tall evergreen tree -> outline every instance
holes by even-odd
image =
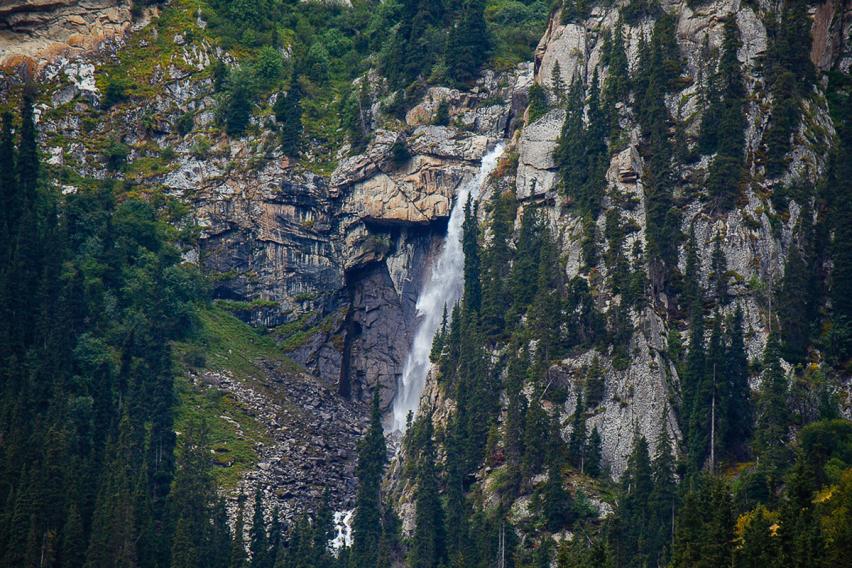
[[[282,144],[282,150],[284,154],[293,158],[298,157],[301,144],[302,128],[302,109],[301,104],[302,90],[299,71],[294,69],[290,82],[290,89],[286,94],[279,93],[274,109],[276,120],[282,124],[281,136]]]
[[[744,107],[746,94],[737,53],[741,43],[735,18],[729,18],[726,22],[718,73],[714,81],[721,97],[711,101],[703,127],[708,126],[708,121],[719,121],[713,127],[715,133],[713,146],[705,149],[717,150],[717,154],[708,171],[708,191],[721,209],[726,210],[732,207],[739,192],[739,185],[744,164],[745,140],[745,122]]]
[[[659,566],[667,566],[671,551],[671,543],[674,531],[673,525],[677,503],[677,492],[675,474],[675,467],[671,441],[668,431],[668,418],[666,413],[663,417],[661,428],[656,441],[656,451],[652,465],[654,488],[649,498],[650,518],[649,555],[653,563]]]
[[[585,405],[584,407],[582,396],[578,393],[572,425],[572,429],[568,445],[568,453],[571,465],[582,472],[584,470],[585,454],[587,443],[587,436],[585,416]]]
[[[249,549],[251,553],[251,560],[250,564],[251,568],[266,568],[268,564],[269,555],[267,530],[264,512],[263,497],[262,491],[259,486],[255,492],[253,516],[250,531]]]
[[[765,471],[772,487],[780,482],[784,465],[790,457],[787,439],[791,420],[787,403],[788,383],[780,362],[780,354],[777,338],[771,334],[764,353],[764,373],[757,404],[755,448],[761,468]]]
[[[484,14],[486,2],[482,0],[464,0],[461,7],[460,16],[455,24],[450,30],[446,58],[449,68],[449,76],[458,83],[467,83],[475,78],[482,64],[486,62],[491,52],[491,38],[485,20]]]
[[[591,432],[585,452],[586,456],[585,463],[585,473],[591,477],[598,478],[602,473],[602,442],[600,434],[596,425]]]
[[[637,434],[634,438],[633,450],[628,459],[627,467],[622,476],[620,498],[618,502],[617,515],[610,535],[616,566],[645,566],[650,560],[651,553],[649,549],[650,519],[649,501],[654,487],[650,457],[646,440]]]
[[[359,483],[356,499],[356,509],[352,524],[353,546],[349,557],[350,567],[355,568],[378,566],[378,553],[382,535],[381,502],[381,483],[387,456],[387,451],[382,422],[378,390],[375,390],[373,397],[369,429],[363,439],[359,442],[356,475]]]
[[[749,383],[749,370],[747,354],[745,350],[743,335],[743,310],[738,306],[728,324],[725,356],[724,381],[720,383],[724,396],[720,407],[720,439],[724,447],[724,454],[731,456],[741,456],[752,435],[754,415],[751,398],[751,389]]]
[[[481,263],[478,239],[478,228],[477,219],[478,205],[470,195],[465,206],[464,213],[462,245],[464,256],[464,283],[463,306],[468,314],[479,314],[482,302],[481,275]]]
[[[438,481],[435,469],[435,453],[433,439],[432,418],[427,416],[424,437],[424,445],[418,458],[417,473],[417,484],[415,492],[415,530],[411,550],[410,565],[414,568],[437,568],[447,559],[446,540],[446,531],[444,523],[444,513],[438,490]]]
[[[570,519],[570,498],[563,486],[562,473],[563,460],[562,456],[564,443],[561,436],[558,418],[551,419],[550,436],[547,461],[547,480],[542,497],[544,516],[547,529],[554,532],[562,528]]]

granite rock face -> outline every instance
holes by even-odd
[[[62,53],[80,53],[90,50],[106,39],[122,35],[132,24],[131,10],[132,0],[6,0],[0,4],[0,68],[29,61],[40,67]]]
[[[665,99],[670,115],[682,121],[689,143],[695,145],[704,108],[699,104],[699,89],[706,80],[700,54],[704,45],[717,52],[722,47],[724,20],[734,17],[743,43],[737,55],[748,92],[746,146],[750,182],[732,211],[716,211],[694,180],[705,180],[710,157],[678,168],[675,194],[681,215],[683,235],[694,232],[699,256],[699,277],[706,289],[712,272],[711,255],[717,239],[726,261],[730,301],[721,308],[722,318],[731,315],[738,305],[743,311],[746,348],[750,361],[759,361],[769,335],[768,292],[780,285],[788,252],[805,203],[792,200],[784,211],[776,211],[769,196],[791,182],[813,186],[826,175],[828,149],[834,144],[834,132],[824,94],[825,84],[816,84],[814,94],[803,103],[802,124],[794,135],[787,172],[779,178],[767,177],[759,157],[771,102],[760,62],[768,47],[766,24],[771,5],[733,0],[699,3],[691,10],[684,1],[662,1],[662,8],[676,19],[676,38],[684,63],[679,89]],[[604,467],[616,478],[623,474],[636,434],[646,437],[653,455],[662,428],[675,442],[676,452],[682,439],[677,412],[681,378],[668,353],[671,333],[687,331],[672,325],[668,314],[678,306],[651,279],[646,293],[647,307],[629,310],[634,329],[625,360],[609,348],[577,353],[551,365],[547,378],[567,394],[564,404],[542,403],[548,413],[558,417],[567,441],[577,400],[592,362],[597,359],[605,379],[605,395],[598,406],[587,411],[587,428],[597,427],[601,435]],[[611,289],[606,261],[589,271],[582,271],[582,243],[585,233],[579,213],[559,191],[558,169],[553,157],[566,112],[555,107],[516,134],[506,153],[517,156],[517,170],[484,188],[482,199],[512,187],[521,205],[517,220],[526,206],[538,206],[558,238],[567,280],[579,276],[588,280],[597,308],[605,315],[621,304],[622,298]],[[596,71],[603,84],[607,70],[602,63],[603,37],[614,28],[619,18],[617,6],[594,2],[587,20],[564,23],[556,10],[536,50],[533,81],[553,91],[553,70],[557,65],[566,86],[576,78],[588,85]],[[599,252],[612,245],[605,236],[606,215],[617,210],[624,225],[630,228],[619,245],[628,256],[637,242],[647,251],[645,167],[638,125],[630,109],[621,103],[617,108],[624,133],[619,151],[613,155],[607,172],[602,211],[594,221],[594,241]],[[812,61],[820,69],[849,70],[850,11],[844,3],[828,1],[812,9]],[[405,532],[413,529],[412,485],[400,474],[407,456],[401,455],[391,471],[389,486],[397,501]],[[421,397],[421,412],[430,412],[439,429],[453,412],[453,402],[431,378]],[[654,22],[647,18],[632,25],[624,24],[624,38],[631,71],[636,72],[640,35],[649,38]],[[487,466],[476,475],[482,481],[486,503],[493,478]],[[518,520],[528,515],[528,494],[517,501]],[[685,269],[685,239],[680,245],[680,270]],[[485,223],[489,214],[479,211]]]
[[[498,139],[510,140],[506,155],[517,155],[517,167],[486,185],[483,200],[496,191],[514,191],[523,207],[538,205],[559,237],[566,278],[589,278],[597,307],[605,314],[622,302],[608,285],[605,262],[592,274],[582,275],[583,222],[558,190],[559,180],[554,155],[565,112],[555,107],[532,124],[524,124],[528,90],[534,81],[550,89],[556,64],[566,85],[576,78],[588,84],[596,69],[604,81],[603,36],[619,19],[612,2],[595,3],[586,21],[563,23],[557,10],[553,15],[531,62],[501,73],[486,70],[468,91],[433,86],[401,120],[375,121],[371,141],[360,155],[340,153],[334,172],[314,171],[283,156],[269,118],[255,114],[246,137],[232,139],[215,130],[217,104],[207,69],[216,56],[228,61],[228,55],[207,43],[174,36],[174,55],[154,68],[147,80],[153,95],[103,111],[100,123],[88,125],[84,118],[103,98],[95,81],[99,66],[116,60],[123,32],[144,26],[146,16],[132,25],[129,2],[122,0],[10,0],[0,5],[0,65],[33,61],[49,91],[36,110],[51,165],[67,166],[86,178],[139,182],[132,174],[108,171],[102,149],[90,141],[118,138],[130,147],[129,163],[152,160],[169,147],[175,159],[144,179],[191,212],[179,228],[198,230],[198,245],[185,251],[185,258],[214,276],[214,297],[247,305],[241,316],[268,329],[299,323],[298,332],[282,338],[282,346],[309,374],[271,369],[258,385],[246,385],[229,376],[210,374],[195,378],[199,383],[231,393],[271,427],[272,447],[261,449],[261,463],[244,481],[246,489],[262,485],[269,500],[285,502],[288,515],[317,497],[317,479],[326,478],[338,488],[335,503],[351,505],[354,439],[360,434],[366,394],[379,387],[384,408],[391,404],[417,321],[416,300],[460,187],[475,176],[481,158]],[[704,284],[710,275],[710,255],[716,238],[726,258],[733,301],[722,310],[726,316],[738,305],[744,309],[749,358],[759,357],[768,336],[766,290],[753,282],[779,283],[792,234],[805,204],[793,202],[782,216],[766,196],[793,179],[814,184],[824,173],[833,135],[822,86],[816,85],[794,144],[787,173],[780,179],[767,179],[758,162],[748,159],[752,183],[736,208],[723,214],[707,208],[700,195],[683,195],[684,181],[706,176],[707,158],[678,171],[683,233],[695,232]],[[597,357],[605,374],[606,394],[587,422],[602,434],[604,464],[616,478],[624,469],[636,431],[653,443],[664,426],[676,441],[681,437],[673,411],[681,378],[667,356],[670,329],[664,317],[675,301],[649,285],[647,308],[630,312],[634,330],[626,363],[607,349],[579,353],[553,364],[548,373],[568,394],[564,403],[546,408],[569,425],[586,369]],[[670,114],[683,122],[686,135],[695,139],[700,121],[701,47],[721,48],[724,18],[734,16],[743,41],[739,54],[748,91],[746,146],[750,159],[758,152],[771,105],[759,62],[767,50],[766,3],[720,0],[689,7],[681,0],[664,0],[662,7],[677,18],[677,40],[684,58],[682,89],[666,99]],[[625,142],[609,163],[603,210],[594,223],[596,245],[605,250],[605,215],[616,208],[632,228],[621,245],[628,253],[636,241],[645,246],[645,169],[635,117],[623,104],[619,109]],[[826,0],[814,8],[811,57],[818,68],[850,71],[852,12],[843,0]],[[421,400],[440,423],[453,412],[453,404],[430,379]],[[654,22],[645,20],[623,29],[631,70],[636,71],[640,35],[648,36]],[[396,485],[404,526],[412,526],[411,487]],[[195,128],[181,135],[176,121],[189,112]],[[432,124],[440,104],[448,107],[449,124]],[[0,95],[9,94],[8,77],[0,74]],[[69,180],[61,192],[79,191]],[[392,467],[398,472],[405,455]]]

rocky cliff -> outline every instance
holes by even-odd
[[[803,104],[803,113],[783,175],[767,175],[762,144],[773,104],[766,77],[767,23],[777,16],[777,2],[716,1],[712,2],[662,1],[662,9],[676,19],[676,43],[685,64],[676,89],[664,99],[669,115],[685,129],[685,145],[695,146],[704,108],[699,93],[705,88],[709,69],[706,54],[721,52],[726,19],[734,19],[742,41],[737,54],[748,94],[746,146],[749,181],[734,209],[725,212],[715,208],[695,180],[706,179],[709,157],[678,168],[675,195],[681,214],[681,234],[696,236],[701,284],[707,287],[712,273],[711,254],[718,238],[726,262],[731,300],[720,312],[727,317],[739,306],[744,311],[746,347],[750,361],[759,361],[771,329],[771,299],[784,277],[784,267],[803,206],[811,204],[812,195],[792,200],[783,212],[770,197],[790,185],[818,186],[825,179],[829,150],[837,143],[826,97],[827,80],[816,83]],[[631,227],[618,246],[629,252],[637,241],[647,250],[647,148],[629,99],[617,104],[619,122],[627,137],[608,165],[602,207],[591,228],[585,227],[580,213],[560,190],[560,177],[555,154],[567,113],[553,102],[564,97],[575,79],[589,86],[595,75],[602,85],[609,70],[604,62],[607,43],[627,3],[597,3],[592,4],[588,17],[567,17],[555,10],[535,53],[534,80],[548,91],[554,108],[517,131],[506,151],[518,159],[515,173],[492,180],[482,195],[483,202],[496,192],[512,189],[520,203],[516,224],[518,228],[525,207],[534,206],[545,211],[546,219],[559,238],[566,281],[579,275],[588,281],[598,307],[607,315],[623,301],[608,283],[608,267],[602,262],[590,272],[582,271],[584,239],[590,229],[598,251],[608,250],[607,213],[617,210],[625,226]],[[677,301],[656,285],[652,274],[645,308],[629,310],[633,328],[628,361],[619,360],[612,346],[573,355],[548,368],[547,383],[568,393],[564,404],[543,403],[548,413],[558,416],[567,441],[577,400],[594,360],[600,365],[606,384],[602,402],[586,416],[587,429],[597,428],[601,435],[604,467],[616,478],[624,471],[637,433],[649,440],[652,455],[661,427],[676,441],[682,439],[677,413],[682,378],[669,356],[671,332],[689,333],[682,319],[671,317]],[[811,60],[818,70],[847,73],[851,62],[849,6],[841,2],[824,2],[811,9]],[[648,17],[623,23],[623,35],[631,74],[638,73],[640,46],[649,40],[655,19]],[[432,377],[423,394],[420,413],[430,412],[438,424],[446,424],[455,404]],[[401,473],[405,455],[391,473],[391,487],[398,493],[405,531],[413,528],[412,486]],[[498,494],[496,472],[486,467],[476,477],[482,481],[484,503]],[[529,515],[530,495],[522,496],[513,504],[513,520],[518,523]],[[679,248],[679,269],[686,268],[686,239]],[[605,503],[596,503],[601,516],[611,511]],[[558,65],[562,81],[554,84],[554,68]],[[849,410],[848,394],[843,394],[845,409]],[[482,222],[490,221],[483,208]]]
[[[567,280],[580,274],[585,225],[560,191],[555,151],[565,116],[553,78],[557,62],[566,86],[576,78],[589,85],[595,72],[605,81],[604,36],[612,31],[626,2],[595,2],[588,16],[565,21],[558,10],[552,16],[532,62],[501,73],[486,71],[468,91],[433,86],[401,120],[384,115],[378,91],[370,93],[373,137],[362,154],[340,148],[331,171],[311,166],[312,153],[296,163],[281,154],[266,110],[273,99],[263,101],[245,137],[229,138],[216,127],[216,101],[210,62],[231,57],[204,38],[201,16],[163,23],[140,18],[132,28],[128,3],[109,0],[5,3],[0,8],[0,56],[11,68],[1,78],[4,98],[16,93],[21,83],[13,65],[24,55],[40,63],[39,123],[50,166],[60,173],[63,193],[80,191],[99,180],[116,179],[139,191],[155,191],[189,211],[175,224],[198,235],[184,253],[214,279],[214,297],[231,302],[245,320],[269,329],[284,351],[308,372],[276,371],[259,392],[231,378],[208,373],[207,382],[234,394],[269,427],[275,441],[245,485],[266,484],[270,501],[294,494],[313,500],[317,491],[302,491],[319,469],[299,466],[296,473],[277,464],[284,455],[297,453],[299,463],[339,461],[337,504],[351,503],[353,446],[363,408],[357,401],[378,386],[385,410],[392,402],[416,321],[415,303],[459,187],[476,173],[479,159],[497,139],[508,138],[507,163],[517,159],[517,168],[503,167],[484,189],[483,200],[496,191],[513,190],[522,207],[540,206],[559,237]],[[698,100],[708,65],[700,54],[721,49],[725,18],[734,18],[743,42],[737,54],[748,93],[746,143],[751,181],[736,208],[724,213],[709,208],[700,193],[687,193],[688,181],[707,175],[707,157],[677,171],[682,233],[696,234],[703,282],[709,278],[713,245],[718,234],[731,278],[732,301],[723,311],[744,308],[748,354],[755,359],[766,343],[770,325],[766,289],[781,281],[786,255],[804,203],[793,200],[785,212],[777,211],[769,196],[792,181],[813,185],[823,179],[835,137],[823,80],[812,86],[784,175],[770,178],[760,160],[760,145],[772,106],[761,62],[767,50],[767,20],[777,12],[777,2],[729,0],[694,2],[664,0],[661,8],[676,18],[676,40],[685,64],[677,91],[666,97],[668,112],[683,123],[687,143],[694,146],[703,110]],[[680,323],[667,317],[674,301],[653,285],[647,291],[648,307],[629,311],[635,331],[626,365],[609,350],[595,349],[565,359],[548,369],[548,377],[568,394],[564,403],[547,408],[568,424],[583,375],[596,357],[605,376],[606,395],[588,422],[602,433],[604,464],[615,477],[623,471],[635,431],[653,442],[662,426],[680,438],[674,411],[680,378],[668,355],[670,334]],[[619,105],[619,120],[627,139],[608,165],[603,209],[592,224],[598,249],[607,248],[605,218],[615,208],[631,228],[621,246],[630,251],[635,240],[646,246],[646,163],[637,119],[627,104]],[[843,0],[828,0],[811,9],[811,59],[819,70],[847,73],[852,62],[852,12]],[[643,18],[623,28],[631,71],[637,71],[640,44],[650,36],[654,18]],[[108,75],[122,71],[136,84],[135,96],[104,109]],[[591,274],[597,307],[605,314],[622,300],[608,286],[606,265]],[[528,92],[534,81],[550,92],[552,108],[531,123],[524,118]],[[322,419],[282,429],[273,417],[289,405],[313,407]],[[424,393],[422,407],[446,416],[452,404],[432,381]],[[109,166],[114,142],[126,148],[124,172]],[[442,101],[448,107],[449,126],[431,124]],[[280,389],[285,403],[259,400]],[[187,114],[193,120],[188,130],[177,125]]]

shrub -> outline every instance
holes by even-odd
[[[437,108],[436,114],[434,120],[435,125],[443,126],[447,126],[449,123],[449,106],[447,100],[442,100],[439,104]]]
[[[176,122],[176,128],[178,132],[181,136],[185,136],[193,129],[194,125],[194,117],[191,112],[187,111],[178,118]]]
[[[130,148],[125,144],[114,139],[110,139],[105,148],[103,154],[105,158],[108,169],[115,171],[121,170],[125,167],[127,159],[130,153]]]
[[[102,101],[102,107],[107,110],[116,104],[127,100],[126,87],[126,83],[122,80],[110,78],[104,91],[104,97]]]
[[[548,100],[546,90],[540,85],[536,83],[530,88],[529,95],[529,125],[548,112]]]
[[[269,46],[265,46],[259,50],[254,62],[254,75],[258,84],[262,88],[268,88],[274,85],[280,79],[283,69],[283,63],[280,53],[273,47]]]
[[[394,164],[398,166],[402,165],[410,159],[411,155],[404,140],[401,137],[396,139],[391,148],[391,154]]]

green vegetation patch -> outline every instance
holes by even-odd
[[[213,454],[212,461],[217,467],[212,471],[218,486],[226,491],[234,488],[245,472],[252,468],[258,459],[257,445],[270,442],[262,425],[246,413],[245,409],[230,395],[215,388],[192,384],[185,375],[176,378],[175,385],[179,403],[176,410],[175,427],[179,435],[186,430],[189,424],[205,422],[208,428],[210,449]]]

